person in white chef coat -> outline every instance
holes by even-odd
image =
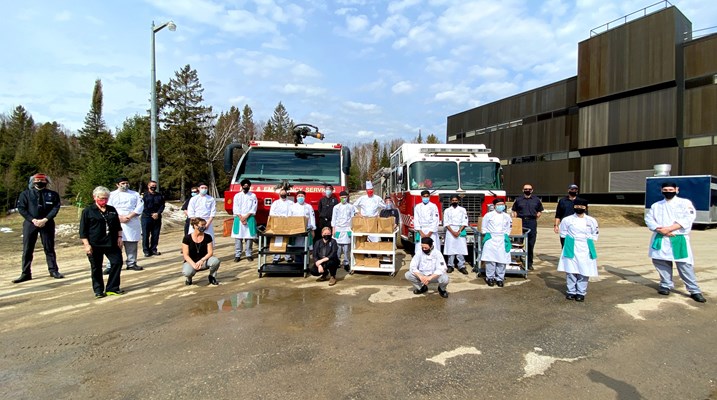
[[[574,198],[573,203],[574,214],[562,219],[559,225],[559,236],[564,239],[564,243],[561,256],[558,265],[558,271],[566,272],[566,299],[583,302],[587,293],[589,278],[598,276],[597,261],[597,254],[594,242],[598,240],[599,229],[597,221],[586,214],[588,204],[587,200],[580,198]]]
[[[460,206],[460,197],[457,195],[452,195],[450,199],[450,206],[443,211],[443,225],[445,229],[445,238],[443,254],[448,257],[448,265],[447,272],[452,273],[456,259],[458,264],[457,267],[462,274],[467,275],[468,271],[465,267],[465,256],[468,255],[468,251],[466,235],[467,235],[466,229],[469,223],[466,209]]]
[[[372,182],[366,180],[366,194],[359,197],[354,204],[358,215],[365,217],[378,217],[381,210],[385,208],[386,206],[380,196],[375,196]],[[379,236],[369,235],[367,240],[371,242],[380,242]]]
[[[206,229],[205,233],[209,235],[213,238],[213,246],[216,246],[216,241],[213,226],[213,221],[216,214],[216,200],[208,194],[208,186],[203,183],[198,184],[199,190],[199,195],[192,197],[189,202],[187,210],[187,214],[188,218],[203,218],[206,222]],[[190,226],[188,233],[191,234],[195,227]]]
[[[296,202],[291,205],[289,209],[289,216],[299,216],[307,218],[307,226],[308,234],[306,238],[301,236],[295,237],[294,246],[303,247],[306,240],[309,240],[309,249],[312,248],[313,233],[316,228],[315,213],[313,208],[310,204],[306,203],[306,194],[303,190],[299,190],[296,194]],[[302,263],[304,259],[303,255],[297,257],[297,262]]]
[[[428,291],[428,284],[434,282],[438,282],[438,292],[442,298],[448,298],[447,286],[450,280],[446,271],[446,264],[443,255],[439,250],[435,248],[431,237],[423,237],[420,242],[420,247],[416,252],[411,261],[409,270],[405,274],[405,278],[414,285],[413,293],[418,295]]]
[[[422,202],[418,204],[414,207],[414,218],[413,222],[415,231],[419,234],[416,238],[416,244],[418,244],[421,238],[427,237],[431,237],[435,248],[440,252],[441,250],[440,241],[438,233],[438,229],[440,221],[438,208],[435,204],[430,202],[430,192],[424,189],[421,193],[421,198]]]
[[[137,260],[138,244],[142,235],[140,218],[144,208],[144,204],[142,199],[138,192],[129,189],[129,179],[126,177],[121,177],[116,180],[117,189],[111,192],[107,204],[114,207],[117,211],[121,223],[122,231],[123,244],[126,256],[126,269],[139,271],[144,269],[137,264]],[[105,268],[104,274],[109,274],[109,268]]]
[[[342,264],[347,273],[350,269],[351,239],[352,219],[356,211],[354,205],[349,202],[349,194],[345,191],[341,191],[339,195],[340,197],[340,202],[334,206],[331,223],[333,231],[333,235],[338,245],[337,258],[341,259],[343,253],[343,259]]]
[[[494,286],[503,287],[504,285],[506,267],[511,261],[510,251],[512,246],[509,236],[512,226],[512,218],[506,211],[506,205],[504,199],[497,198],[493,200],[493,211],[488,212],[483,218],[481,223],[482,245],[480,261],[485,263],[485,271],[486,275],[485,280],[488,286]]]
[[[240,262],[243,250],[247,259],[253,262],[252,251],[253,240],[257,237],[255,215],[257,211],[258,201],[256,195],[250,191],[251,187],[251,183],[249,179],[242,179],[240,183],[242,190],[236,194],[233,199],[232,213],[235,217],[232,227],[231,237],[235,239],[235,255],[234,262]]]
[[[696,216],[696,211],[691,201],[677,196],[679,189],[676,183],[667,181],[662,184],[662,193],[664,199],[652,204],[645,216],[646,225],[653,232],[648,253],[660,277],[660,283],[658,291],[660,295],[669,295],[674,286],[672,278],[673,272],[673,261],[692,299],[701,303],[707,302],[698,286],[694,268],[694,262],[689,235]]]
[[[290,215],[290,209],[294,202],[288,199],[287,190],[283,188],[279,190],[279,199],[272,201],[270,209],[269,216],[281,216],[285,217]],[[280,259],[281,255],[273,255],[273,263],[278,263]],[[289,256],[285,256],[285,261],[292,261],[292,258]]]

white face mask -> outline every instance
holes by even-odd
[[[129,189],[129,184],[125,183],[119,185],[119,190],[125,192]]]

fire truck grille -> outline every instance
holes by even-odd
[[[484,200],[484,194],[457,194],[461,197],[460,205],[466,209],[470,224],[476,224],[479,217],[481,217],[482,204]],[[450,197],[456,193],[448,193],[446,194],[441,194],[440,197],[441,203],[444,210],[450,206]]]

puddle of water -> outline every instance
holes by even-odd
[[[253,308],[261,303],[263,298],[267,296],[267,291],[261,291],[258,293],[251,291],[242,291],[214,301],[206,301],[198,304],[191,312],[192,315],[213,313],[232,312]]]

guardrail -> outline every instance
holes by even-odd
[[[593,37],[625,24],[630,21],[640,18],[657,11],[673,6],[669,1],[664,0],[648,6],[644,8],[614,20],[590,30],[590,36]]]

